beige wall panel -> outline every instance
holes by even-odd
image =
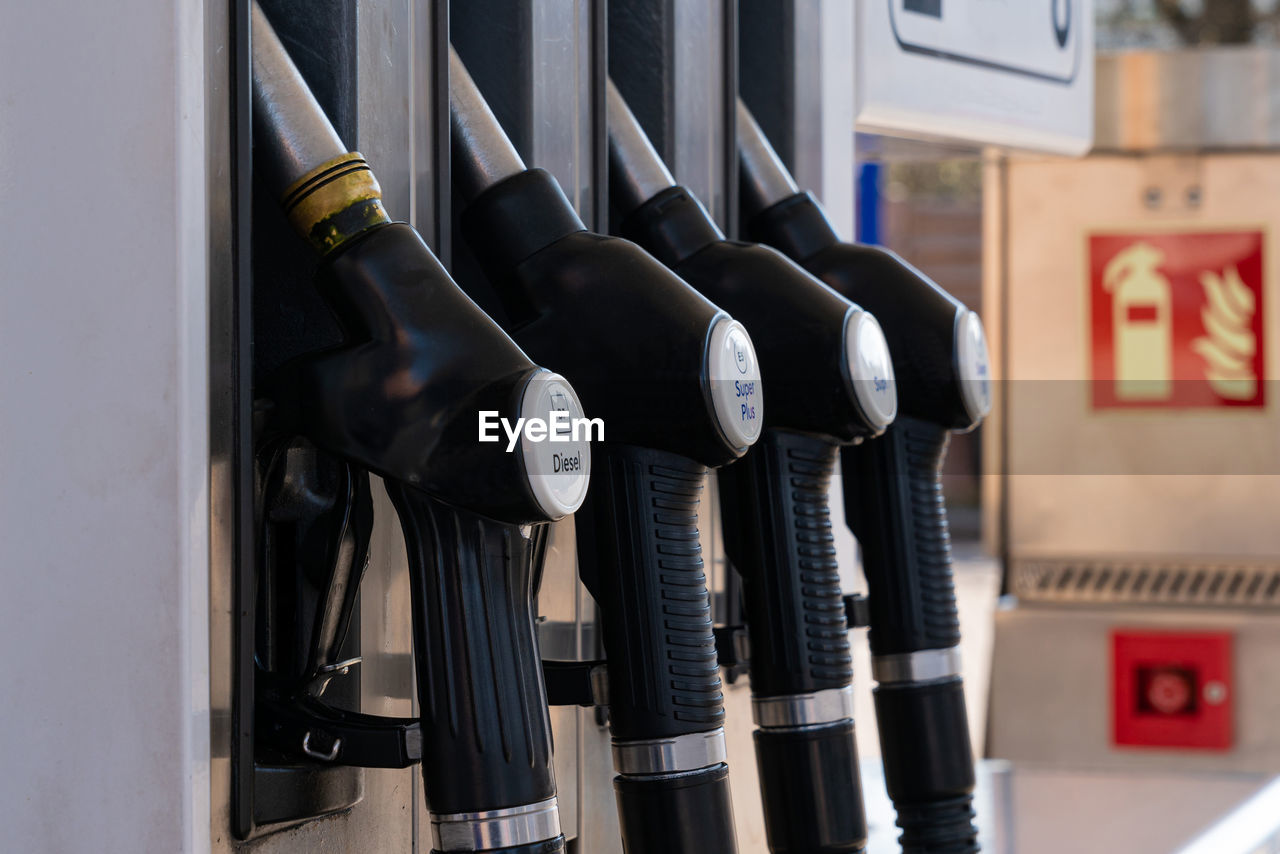
[[[1265,231],[1265,362],[1268,379],[1277,377],[1278,302],[1274,277],[1280,230],[1271,226],[1280,216],[1280,159],[1263,155],[1222,155],[1198,157],[1095,157],[1084,160],[1016,160],[1009,163],[1003,199],[1005,240],[1002,249],[1006,295],[1007,458],[1005,464],[1011,558],[1151,555],[1265,556],[1280,553],[1280,525],[1274,524],[1274,508],[1280,504],[1280,421],[1272,385],[1265,410],[1090,410],[1087,234],[1100,230],[1202,230],[1257,226]]]

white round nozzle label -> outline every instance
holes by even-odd
[[[544,371],[535,375],[526,386],[521,403],[521,417],[527,425],[537,419],[545,423],[547,435],[543,438],[524,430],[521,435],[520,447],[526,473],[535,499],[551,519],[558,519],[576,511],[584,501],[589,481],[591,461],[590,442],[591,435],[578,397],[566,379],[558,374]]]
[[[749,335],[742,324],[726,316],[716,322],[711,331],[707,359],[707,374],[715,418],[724,435],[735,448],[744,448],[754,443],[760,436],[763,420],[763,402],[761,376],[757,357]]]
[[[983,325],[978,315],[972,311],[966,311],[957,319],[956,336],[956,365],[964,406],[975,425],[987,415],[991,408],[991,397],[989,355]]]
[[[877,431],[885,429],[896,417],[898,405],[895,376],[889,348],[881,326],[873,315],[863,310],[854,309],[847,318],[845,329],[845,346],[848,368],[856,403],[864,416],[868,426]]]

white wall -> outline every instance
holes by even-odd
[[[0,31],[0,512],[0,650],[0,828],[0,849],[17,852],[208,850],[208,665],[206,245],[202,3],[141,0],[90,2],[7,3]]]

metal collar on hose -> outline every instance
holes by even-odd
[[[853,718],[853,687],[849,685],[838,689],[830,689],[809,693],[770,697],[752,697],[752,715],[756,726],[768,729],[787,729],[828,724]]]
[[[445,815],[432,815],[433,848],[438,851],[486,851],[532,844],[561,836],[561,830],[557,799],[553,797],[536,803],[504,809]]]
[[[726,762],[727,752],[724,728],[718,728],[712,731],[693,733],[660,739],[627,741],[613,741],[613,755],[615,770],[623,776],[644,776],[695,771]]]

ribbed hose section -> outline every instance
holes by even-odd
[[[898,817],[896,823],[903,831],[899,839],[904,854],[977,854],[980,850],[977,840],[977,832],[974,823],[973,797],[969,795],[946,801],[939,801],[923,806],[897,805]]]
[[[903,849],[908,854],[972,854],[979,850],[971,805],[975,779],[962,679],[955,677],[930,682],[880,684],[874,694],[887,791],[897,811]]]

